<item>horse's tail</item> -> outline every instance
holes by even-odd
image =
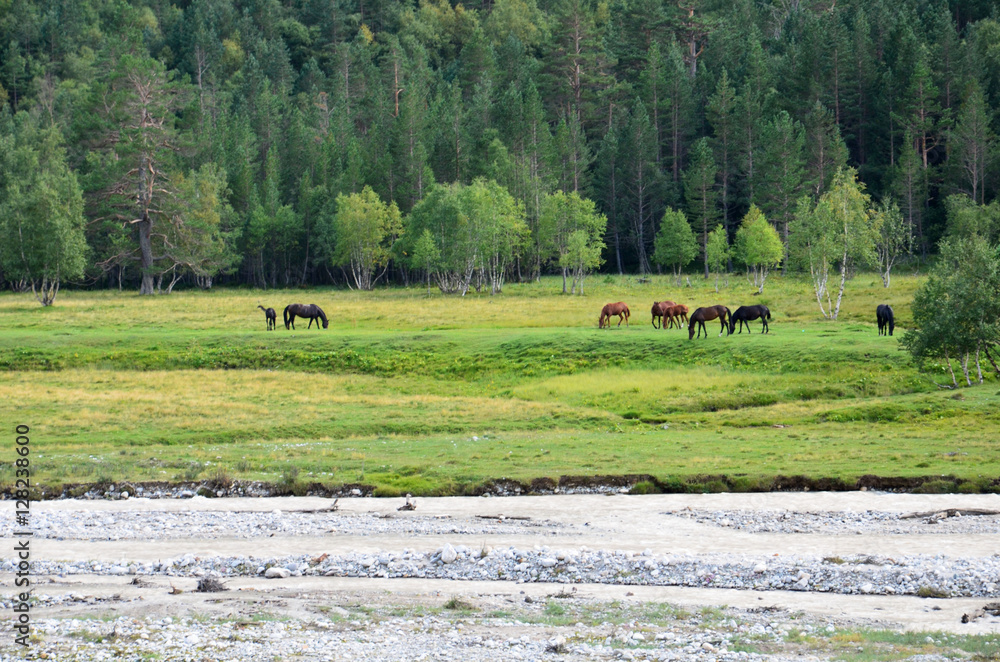
[[[766,317],[769,321],[771,318],[771,313],[768,307],[765,306],[766,316]]]
[[[286,306],[283,312],[283,316],[284,322],[286,329],[290,329],[289,312],[289,307],[291,306]]]

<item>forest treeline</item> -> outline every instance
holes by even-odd
[[[181,279],[203,286],[222,281],[268,287],[339,282],[362,288],[384,280],[434,279],[444,291],[465,291],[471,285],[499,288],[506,276],[524,279],[560,269],[575,282],[601,262],[608,271],[644,273],[697,260],[706,273],[726,267],[743,219],[767,219],[782,244],[777,256],[808,271],[810,228],[837,188],[870,201],[871,218],[902,218],[904,239],[894,248],[925,257],[968,206],[992,210],[1000,179],[996,137],[1000,102],[1000,25],[989,2],[933,0],[486,0],[454,5],[448,0],[0,0],[0,263],[7,283],[51,289],[69,278],[98,287],[170,288]],[[697,241],[676,233],[678,218],[686,220]],[[678,258],[670,246],[687,246]]]

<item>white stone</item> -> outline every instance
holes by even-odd
[[[287,578],[291,576],[291,572],[285,568],[275,567],[271,567],[266,570],[265,574],[265,578]]]
[[[457,560],[458,554],[456,550],[450,544],[446,544],[441,551],[441,561],[446,564],[450,564]]]

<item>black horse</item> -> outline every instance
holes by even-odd
[[[310,328],[314,320],[317,322],[317,328],[319,328],[319,320],[322,320],[322,324],[323,328],[328,328],[328,320],[321,308],[314,304],[289,304],[284,310],[283,315],[286,329],[294,329],[294,320],[296,316],[310,319],[309,324],[306,328]]]
[[[772,317],[768,307],[763,305],[755,305],[753,306],[740,306],[730,317],[729,329],[731,334],[735,331],[736,323],[739,322],[739,333],[741,333],[744,323],[750,333],[749,321],[760,318],[762,322],[762,329],[761,333],[769,333],[769,327],[768,320]]]
[[[892,308],[887,304],[882,304],[877,307],[876,313],[879,335],[887,335],[892,336],[894,328],[894,314]]]
[[[274,330],[276,326],[276,311],[272,308],[264,308],[261,304],[257,307],[264,311],[266,319],[267,330]]]

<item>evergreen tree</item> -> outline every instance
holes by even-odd
[[[709,266],[707,258],[707,250],[709,229],[714,227],[719,215],[716,202],[717,194],[714,187],[717,174],[717,169],[707,139],[703,138],[694,144],[688,168],[684,171],[684,187],[689,217],[695,232],[701,235],[702,254],[705,259],[705,278],[709,278]]]
[[[782,111],[765,126],[763,133],[763,152],[759,172],[760,183],[758,196],[761,208],[769,219],[779,229],[784,244],[788,243],[788,226],[794,216],[797,200],[804,191],[805,168],[803,155],[805,140],[804,132],[800,124],[792,120],[788,114]]]
[[[636,99],[621,138],[619,159],[622,165],[622,185],[623,199],[622,210],[629,223],[632,242],[635,249],[640,273],[650,273],[649,248],[654,234],[653,219],[660,202],[660,175],[655,163],[655,145],[653,129],[642,100]]]
[[[734,159],[736,140],[736,92],[729,80],[727,71],[724,67],[714,93],[709,99],[706,109],[708,120],[712,126],[714,134],[714,150],[719,164],[720,202],[723,229],[728,233],[730,229],[729,216],[731,212]]]
[[[955,155],[963,182],[962,189],[969,193],[973,200],[983,205],[985,199],[987,168],[996,160],[996,136],[991,127],[992,117],[978,84],[973,82],[959,112],[956,126],[952,134]]]

